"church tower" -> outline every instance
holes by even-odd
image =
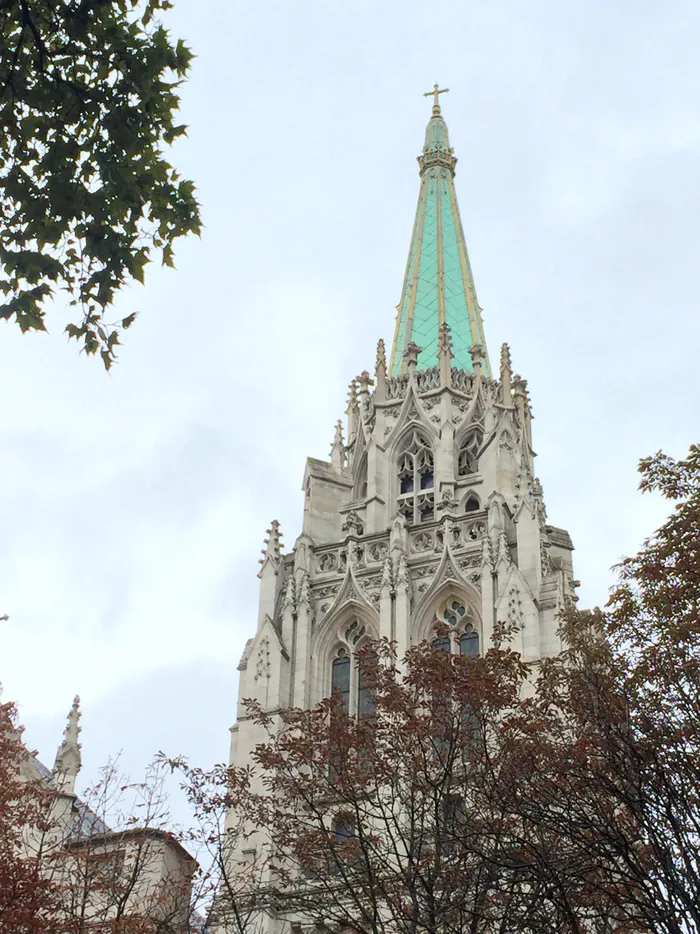
[[[399,657],[414,643],[435,637],[435,626],[446,621],[456,628],[450,650],[474,655],[490,644],[494,623],[503,619],[517,625],[516,647],[527,662],[559,651],[557,613],[575,595],[569,533],[548,523],[540,485],[534,474],[530,401],[525,380],[512,372],[509,348],[503,344],[497,371],[490,362],[454,186],[456,158],[450,145],[436,87],[419,166],[419,197],[389,362],[381,339],[372,376],[366,369],[350,382],[345,423],[338,421],[328,461],[308,458],[303,483],[305,501],[302,530],[291,552],[284,555],[278,521],[270,523],[261,564],[257,632],[247,643],[240,664],[239,698],[255,698],[267,712],[290,706],[310,707],[337,689],[350,712],[362,711],[363,693],[353,657],[365,640],[385,637],[396,643]],[[261,736],[239,702],[238,720],[232,729],[231,763],[243,765]]]

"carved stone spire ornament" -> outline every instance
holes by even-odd
[[[440,376],[440,383],[442,387],[451,387],[452,383],[452,372],[451,361],[454,355],[452,349],[451,335],[449,326],[444,322],[439,328],[438,347],[439,366]]]
[[[357,436],[359,407],[358,402],[358,384],[356,378],[350,381],[348,389],[346,413],[348,420],[348,447],[350,447]]]
[[[330,449],[331,464],[336,471],[340,472],[345,465],[346,459],[346,449],[343,438],[343,431],[342,420],[336,421],[334,440]]]
[[[503,406],[512,407],[511,385],[512,377],[512,373],[510,351],[508,344],[504,343],[501,348],[500,371],[500,401]]]
[[[386,378],[387,368],[385,346],[383,339],[378,339],[375,368],[375,381],[376,385],[375,394],[375,402],[382,402],[386,397]]]
[[[363,412],[366,413],[370,406],[370,387],[374,387],[374,380],[372,380],[367,370],[363,370],[357,379],[357,383],[359,387],[359,403]]]
[[[75,793],[75,784],[77,775],[82,765],[81,748],[79,741],[80,728],[80,697],[76,695],[67,718],[67,723],[64,731],[63,740],[57,751],[53,770],[56,786],[59,793],[71,795]]]
[[[485,358],[485,353],[482,344],[474,344],[468,350],[472,363],[472,367],[476,377],[480,379],[483,373],[483,362]]]
[[[407,370],[411,370],[416,369],[418,357],[422,350],[418,345],[411,341],[406,345],[403,356]]]
[[[266,537],[264,543],[264,547],[260,553],[264,556],[258,561],[263,566],[268,559],[276,566],[278,566],[281,558],[282,540],[282,534],[280,528],[280,524],[278,520],[272,520],[270,528],[266,532]]]

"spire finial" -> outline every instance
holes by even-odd
[[[446,322],[439,326],[438,339],[438,348],[440,379],[441,385],[448,387],[452,385],[451,370],[451,361],[453,354],[451,337],[449,325]]]
[[[68,715],[62,742],[57,751],[53,771],[58,791],[65,794],[74,794],[76,778],[82,764],[79,736],[81,729],[79,724],[80,718],[80,697],[76,695]]]
[[[363,370],[361,374],[356,378],[359,389],[359,397],[366,400],[369,394],[369,388],[374,385],[374,381],[371,378],[367,370]]]
[[[440,94],[449,92],[449,88],[439,89],[438,83],[435,83],[432,91],[425,92],[423,96],[428,97],[433,96],[433,108],[432,112],[434,116],[440,115],[441,111],[439,103],[439,96]]]
[[[383,339],[379,339],[377,347],[375,370],[375,377],[379,380],[380,374],[386,377],[386,359],[385,344]]]
[[[348,388],[347,405],[346,412],[349,416],[353,414],[357,408],[358,404],[358,380],[356,376],[349,384]]]
[[[340,472],[344,466],[346,461],[346,448],[344,442],[342,420],[337,420],[335,428],[335,434],[330,453],[331,463],[334,469]]]
[[[350,383],[348,389],[348,398],[346,412],[348,419],[348,448],[352,447],[354,441],[357,435],[358,425],[358,413],[359,409],[358,400],[358,382],[356,377]]]
[[[473,344],[468,350],[472,363],[472,369],[477,377],[481,377],[483,370],[483,364],[482,362],[485,356],[483,348],[481,344]]]
[[[282,541],[282,536],[279,520],[272,520],[270,527],[266,532],[266,537],[264,543],[264,548],[261,552],[263,558],[258,560],[260,564],[264,565],[267,559],[270,558],[275,566],[279,563],[281,557]]]
[[[406,368],[410,371],[416,369],[418,356],[423,349],[411,340],[406,346],[403,355],[404,360],[406,364]]]
[[[510,350],[508,344],[504,343],[501,349],[500,371],[501,387],[501,404],[508,407],[512,406],[511,386],[512,374]]]
[[[379,339],[377,346],[377,351],[375,369],[375,381],[376,385],[375,394],[375,402],[383,401],[386,396],[386,373],[387,369],[385,347],[383,339]]]

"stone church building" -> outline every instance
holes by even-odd
[[[328,461],[308,458],[303,480],[304,508],[302,531],[289,554],[283,554],[279,522],[272,521],[263,553],[257,628],[241,658],[239,698],[255,698],[267,712],[290,706],[309,707],[338,690],[351,714],[362,710],[363,692],[353,657],[365,640],[385,637],[396,643],[399,658],[412,644],[434,637],[435,627],[446,621],[456,628],[451,650],[474,655],[489,643],[496,620],[516,622],[523,659],[534,660],[559,650],[557,613],[575,591],[569,533],[548,523],[541,486],[535,475],[530,403],[526,380],[513,373],[508,345],[504,344],[496,361],[490,359],[453,183],[457,159],[452,150],[436,87],[422,153],[418,158],[420,181],[418,203],[390,354],[379,340],[373,373],[365,370],[350,382],[345,425],[338,421]],[[262,736],[239,699],[238,720],[232,728],[231,763],[243,765]]]

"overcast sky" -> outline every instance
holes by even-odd
[[[613,564],[663,520],[665,505],[637,493],[637,459],[660,448],[680,457],[698,437],[697,353],[700,232],[700,6],[697,2],[489,0],[367,2],[178,0],[166,24],[197,53],[181,109],[190,134],[172,156],[179,169],[197,183],[205,225],[203,237],[178,246],[176,271],[158,269],[120,297],[114,319],[139,311],[111,375],[65,341],[61,312],[52,315],[49,335],[20,335],[15,324],[0,326],[0,522],[0,616],[0,680],[20,708],[28,740],[51,766],[72,696],[82,695],[84,780],[112,753],[124,749],[124,763],[135,775],[158,748],[207,764],[227,758],[241,648],[256,626],[258,554],[271,518],[279,518],[289,547],[300,530],[305,456],[326,457],[350,378],[374,363],[376,340],[392,337],[419,183],[416,164],[431,106],[421,95],[437,81],[451,90],[441,101],[458,162],[456,185],[491,356],[508,340],[515,370],[528,379],[536,421],[532,429],[550,522],[571,531],[582,607],[605,602]]]

